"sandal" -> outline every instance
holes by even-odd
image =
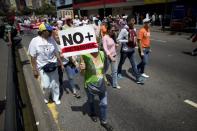
[[[75,95],[73,96],[79,99],[80,98],[82,97],[78,94],[76,93],[72,95]]]

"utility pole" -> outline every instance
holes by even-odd
[[[104,10],[104,18],[106,14],[106,5],[105,0],[103,0]]]

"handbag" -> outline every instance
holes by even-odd
[[[52,72],[56,70],[57,66],[57,63],[51,62],[48,63],[44,66],[41,68],[45,71],[43,72],[48,72],[46,73],[51,72]]]
[[[192,42],[196,42],[197,40],[197,35],[196,33],[192,40]]]
[[[87,89],[91,94],[96,95],[104,95],[106,91],[106,87],[104,78],[99,79],[96,83],[91,83],[87,84]]]

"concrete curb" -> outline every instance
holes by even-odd
[[[22,63],[22,68],[25,80],[27,87],[27,92],[29,96],[33,111],[36,123],[35,122],[36,127],[37,125],[38,131],[58,131],[58,127],[55,122],[50,111],[44,101],[43,95],[39,84],[37,80],[34,78],[31,65],[25,50],[22,45],[18,50],[20,62]]]

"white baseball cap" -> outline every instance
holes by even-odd
[[[124,16],[121,18],[127,19],[128,16],[124,15],[126,16]]]
[[[143,23],[149,23],[150,21],[150,19],[149,18],[145,18],[144,20],[143,18]]]

